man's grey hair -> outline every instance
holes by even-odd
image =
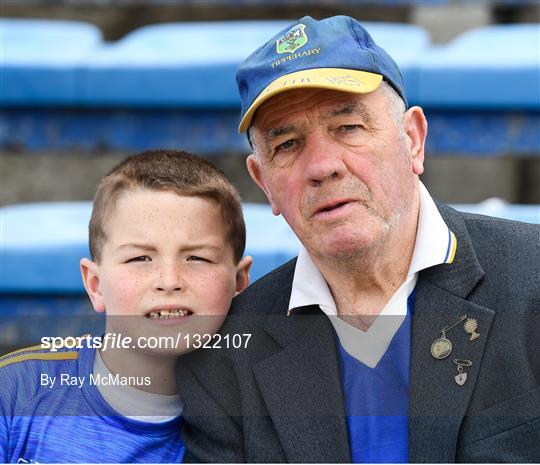
[[[403,127],[403,116],[406,110],[405,104],[403,100],[390,84],[383,80],[379,87],[381,91],[387,98],[390,104],[389,107],[390,116],[393,118],[397,125],[401,128]]]
[[[403,116],[406,110],[405,104],[403,100],[390,84],[385,81],[382,81],[378,89],[385,95],[389,103],[389,114],[398,126],[401,135],[404,135],[403,120]],[[258,155],[253,139],[252,130],[252,125],[250,125],[246,134],[251,149],[256,156]]]

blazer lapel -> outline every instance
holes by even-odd
[[[327,317],[314,307],[307,307],[311,312],[307,315],[300,312],[289,317],[273,316],[266,326],[266,330],[283,346],[283,350],[260,362],[254,368],[255,377],[272,419],[289,462],[347,462],[351,461],[339,369],[339,363],[331,324]]]
[[[454,262],[422,271],[417,285],[412,337],[410,378],[409,433],[409,462],[454,462],[460,425],[467,409],[477,378],[494,311],[465,300],[485,274],[478,262],[469,236],[460,214],[444,206],[438,206],[444,219],[458,239],[456,256]],[[446,336],[452,343],[452,352],[445,359],[436,359],[431,354],[432,343],[441,336],[441,329],[458,321],[463,315],[476,320],[480,336],[471,342],[469,333],[465,333],[463,321],[447,331]],[[473,365],[464,368],[467,378],[461,386],[456,380],[458,373],[457,359],[470,361]]]

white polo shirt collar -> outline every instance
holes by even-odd
[[[457,240],[442,218],[433,200],[424,185],[420,182],[419,194],[420,198],[419,217],[415,244],[411,261],[405,282],[400,287],[393,295],[367,331],[363,331],[350,325],[337,316],[336,303],[322,274],[315,265],[306,249],[302,246],[297,260],[288,312],[289,316],[296,308],[317,304],[329,318],[344,349],[352,356],[369,367],[374,368],[383,356],[395,334],[405,319],[407,312],[407,300],[414,288],[420,271],[433,266],[453,261],[457,245]]]

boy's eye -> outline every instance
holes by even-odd
[[[144,262],[151,261],[150,257],[148,256],[138,256],[127,260],[127,263],[132,262]]]
[[[207,259],[199,256],[190,256],[186,259],[189,261],[196,261],[209,262],[211,261]]]

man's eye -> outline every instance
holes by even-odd
[[[138,257],[134,257],[128,260],[127,259],[127,263],[132,262],[144,262],[151,261],[151,258],[148,256],[136,256]]]
[[[339,129],[343,132],[352,132],[356,130],[364,128],[361,126],[363,125],[355,124],[350,124],[346,125],[342,125]]]
[[[290,139],[285,142],[278,145],[275,149],[276,152],[282,151],[286,151],[291,149],[292,148],[293,148],[296,143],[296,141],[292,139]]]

